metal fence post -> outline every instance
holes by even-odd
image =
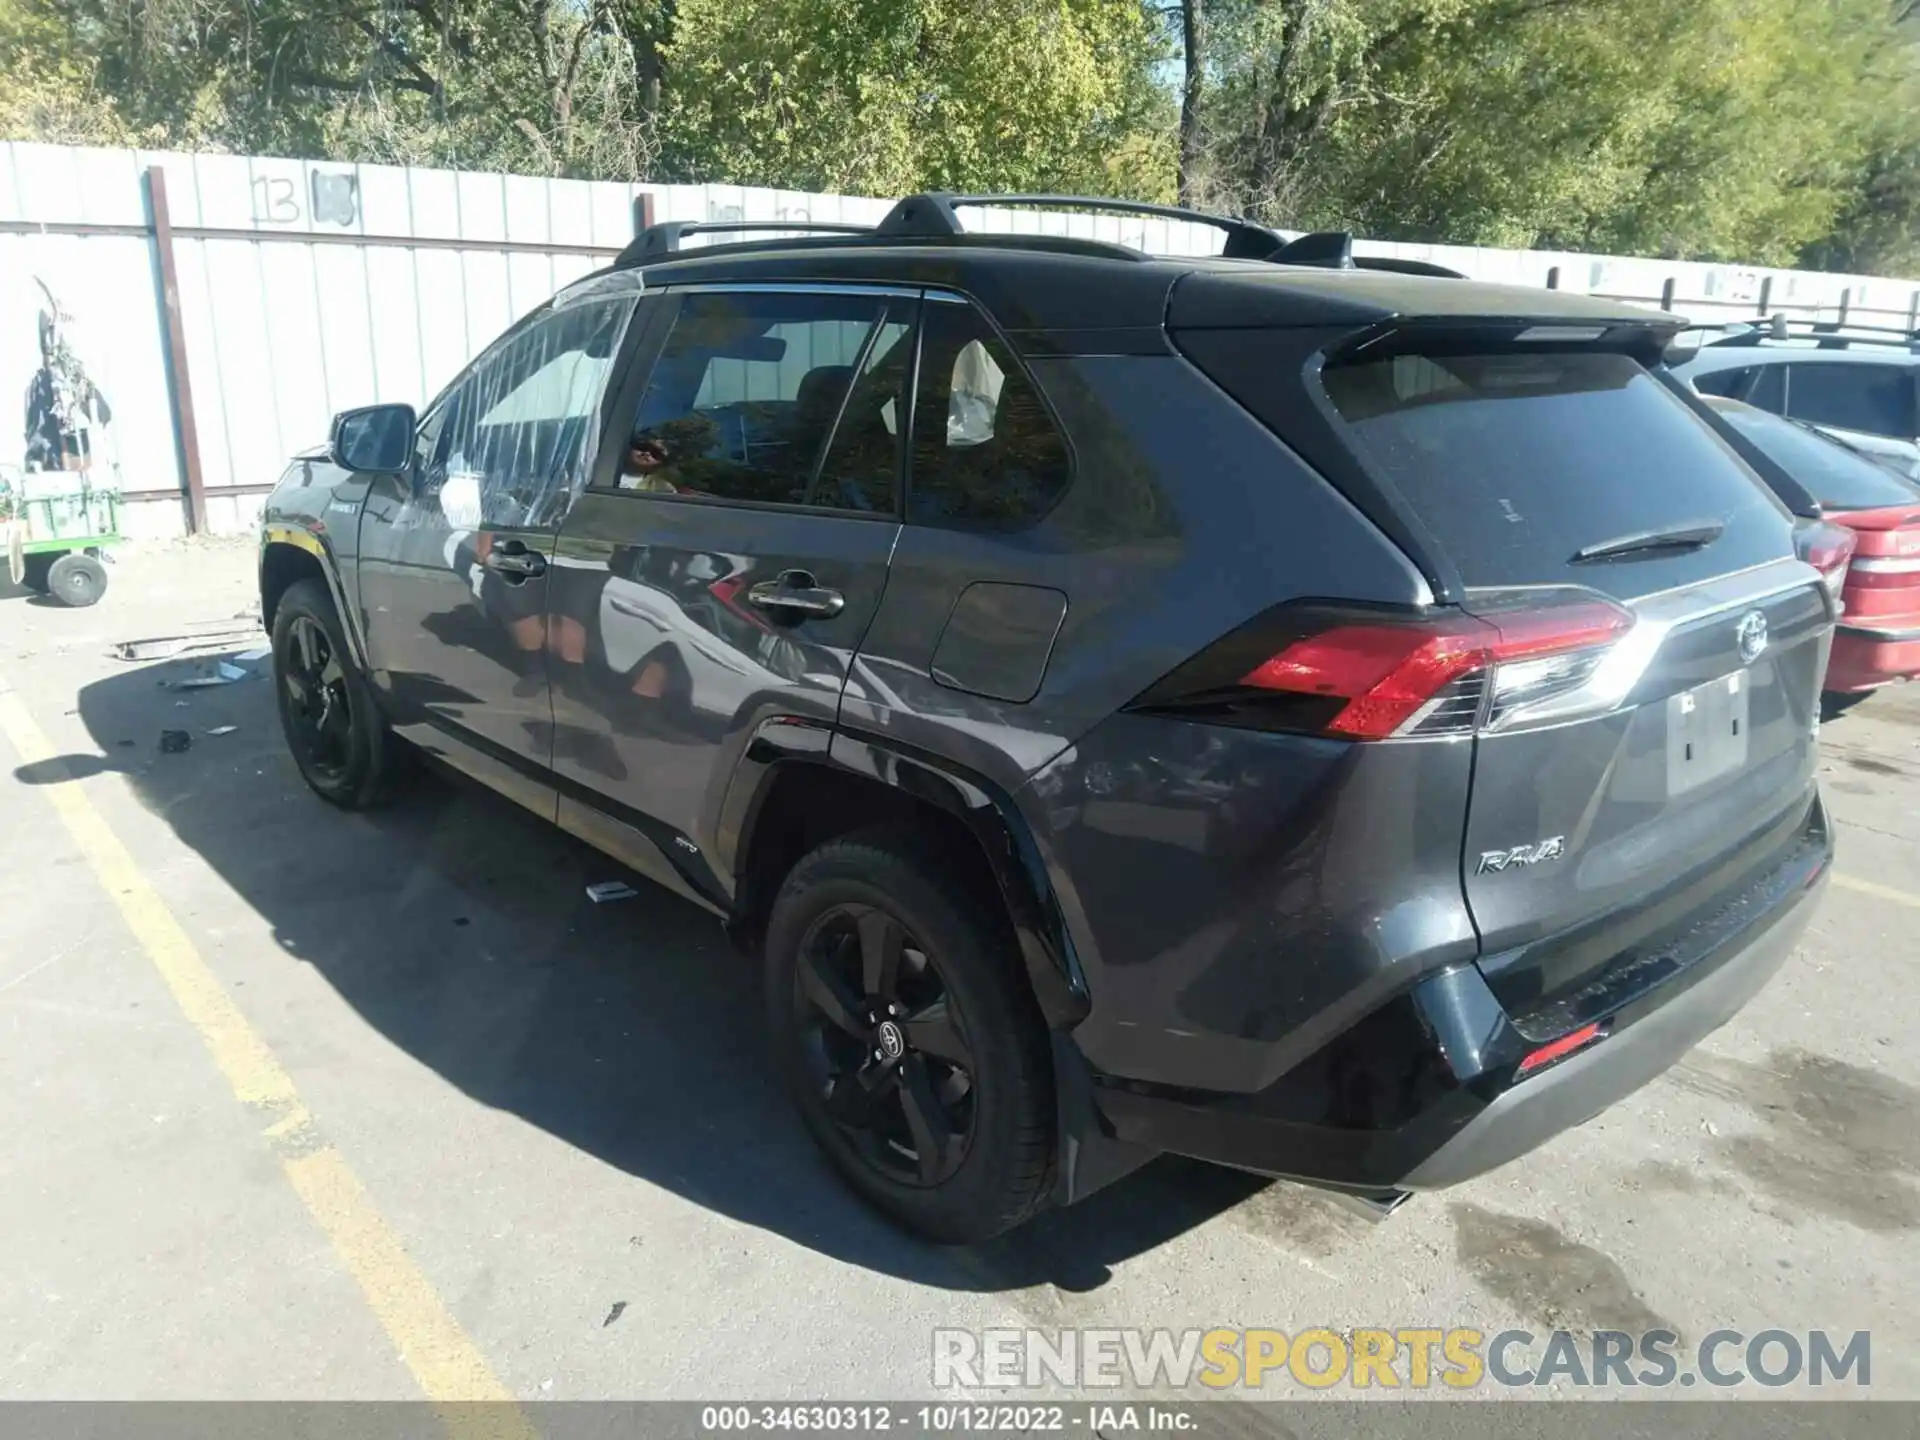
[[[1767,317],[1770,311],[1770,307],[1773,277],[1769,275],[1762,278],[1758,306],[1758,315],[1762,318]]]
[[[1672,311],[1675,299],[1676,280],[1672,276],[1663,281],[1660,304],[1663,310]]]
[[[1852,293],[1851,286],[1842,290],[1838,311],[1837,325],[1843,327],[1847,324],[1850,308]]]
[[[166,349],[166,376],[174,421],[178,459],[188,506],[188,531],[192,534],[206,533],[209,523],[185,339],[164,170],[159,166],[150,166],[143,172],[160,292],[162,325]]]
[[[1546,280],[1546,288],[1550,290],[1559,290],[1561,280],[1561,270],[1559,266],[1554,266],[1549,269]]]
[[[654,224],[654,206],[652,192],[642,191],[633,196],[632,206],[633,233],[638,236]]]

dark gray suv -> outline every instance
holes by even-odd
[[[266,507],[259,572],[287,738],[311,788],[342,807],[379,802],[421,750],[500,791],[718,916],[763,966],[769,1043],[812,1133],[855,1189],[904,1223],[943,1241],[987,1237],[1170,1150],[1386,1201],[1500,1165],[1647,1082],[1733,1013],[1783,963],[1828,873],[1832,845],[1815,781],[1818,701],[1835,604],[1785,512],[1660,361],[1678,318],[1580,297],[1354,267],[1345,243],[1201,217],[1226,232],[1222,258],[1166,260],[1090,240],[964,233],[955,196],[914,196],[874,231],[681,247],[690,226],[662,226],[510,329],[423,411],[388,405],[338,416],[328,448],[296,458]]]

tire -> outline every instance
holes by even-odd
[[[1023,1222],[1044,1204],[1052,1171],[1054,1107],[1049,1045],[1006,927],[979,895],[957,880],[951,859],[913,830],[888,827],[831,840],[802,859],[786,879],[773,905],[766,938],[765,1004],[775,1055],[809,1131],[851,1188],[902,1226],[940,1243],[984,1242]],[[870,986],[865,961],[871,953],[892,954],[893,984]],[[900,1023],[889,1020],[881,1002],[892,994]],[[888,925],[899,927],[898,943],[888,944]]]
[[[25,588],[41,594],[49,593],[49,570],[57,556],[51,553],[39,552],[24,556],[24,572],[21,584]]]
[[[391,800],[412,768],[405,744],[393,735],[366,679],[353,658],[330,594],[322,580],[298,580],[283,593],[275,613],[272,636],[273,675],[280,718],[289,748],[304,780],[323,800],[349,810],[373,808]]]
[[[105,592],[108,582],[108,575],[104,564],[96,558],[77,552],[68,552],[53,560],[47,571],[47,592],[65,605],[76,608],[84,608],[95,604]]]

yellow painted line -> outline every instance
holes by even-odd
[[[1858,878],[1847,874],[1836,872],[1832,878],[1832,883],[1837,886],[1910,908],[1920,909],[1920,894],[1910,892]]]
[[[270,1117],[262,1133],[278,1156],[293,1189],[336,1249],[382,1327],[428,1399],[436,1403],[448,1428],[460,1435],[517,1440],[537,1434],[469,1335],[454,1318],[341,1154],[316,1129],[291,1077],[242,1014],[129,852],[74,780],[17,694],[0,684],[0,726],[23,764],[37,765],[52,782],[41,792],[48,797],[71,837],[239,1100]]]

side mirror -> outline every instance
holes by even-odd
[[[328,449],[331,462],[352,473],[396,473],[407,469],[411,463],[415,441],[416,413],[410,405],[388,403],[340,412],[332,422]]]

